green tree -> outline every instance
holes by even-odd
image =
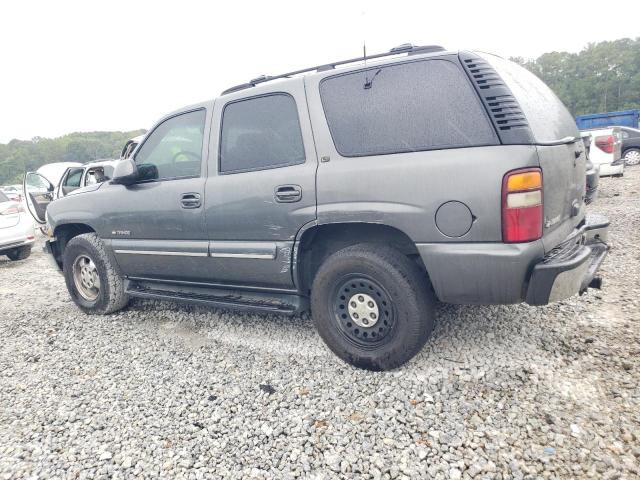
[[[112,158],[118,158],[122,148],[128,139],[142,134],[145,130],[137,130],[128,132],[79,132],[52,139],[40,137],[34,137],[31,141],[12,140],[7,144],[0,144],[0,185],[21,183],[25,171],[32,171],[47,163],[69,161],[82,163],[94,160]]]
[[[574,115],[629,109],[640,108],[640,38],[633,39],[625,38],[620,40],[591,43],[579,53],[557,52],[546,53],[534,60],[525,60],[520,57],[512,58],[535,74],[551,87]]]

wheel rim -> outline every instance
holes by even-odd
[[[640,162],[640,151],[634,150],[625,153],[625,163],[628,165],[638,165]]]
[[[100,281],[97,269],[92,259],[85,255],[79,255],[74,262],[73,267],[73,277],[76,288],[81,297],[88,301],[95,301],[99,295],[100,289]]]
[[[375,348],[390,340],[396,323],[396,315],[390,295],[379,283],[365,275],[351,275],[341,280],[334,292],[331,305],[338,328],[342,335],[352,343],[362,348]]]

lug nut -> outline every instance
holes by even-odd
[[[374,308],[374,303],[371,301],[369,301],[368,304],[369,308]]]
[[[353,301],[350,303],[351,307],[356,308],[357,305],[356,302]]]
[[[360,302],[364,302],[364,297],[362,296],[358,296],[358,301]]]
[[[360,316],[356,313],[353,313],[353,317],[354,319],[358,319],[359,317]]]
[[[372,319],[376,319],[376,314],[372,312],[371,314],[370,312],[370,316]]]

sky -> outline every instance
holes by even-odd
[[[454,1],[442,2],[418,1],[330,0],[264,1],[119,1],[24,0],[3,2],[0,13],[0,144],[15,138],[54,137],[77,131],[149,129],[162,115],[188,104],[215,98],[223,89],[265,74],[275,74],[361,55],[364,41],[370,54],[382,52],[403,43],[442,45],[448,49],[477,49],[502,55],[533,58],[550,51],[578,52],[590,42],[640,36],[640,2],[624,0],[610,3],[583,1]]]

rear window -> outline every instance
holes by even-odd
[[[0,191],[0,202],[4,202],[9,201],[9,199],[4,193]]]
[[[533,134],[537,142],[549,142],[568,137],[579,137],[579,133],[574,119],[562,102],[546,84],[529,71],[517,64],[494,55],[482,53],[481,56],[492,65],[517,99],[530,126]]]
[[[448,148],[488,145],[499,143],[496,135],[476,94],[461,68],[456,64],[447,60],[424,60],[367,69],[324,79],[320,85],[321,99],[330,131],[337,151],[343,156],[365,156]]]

